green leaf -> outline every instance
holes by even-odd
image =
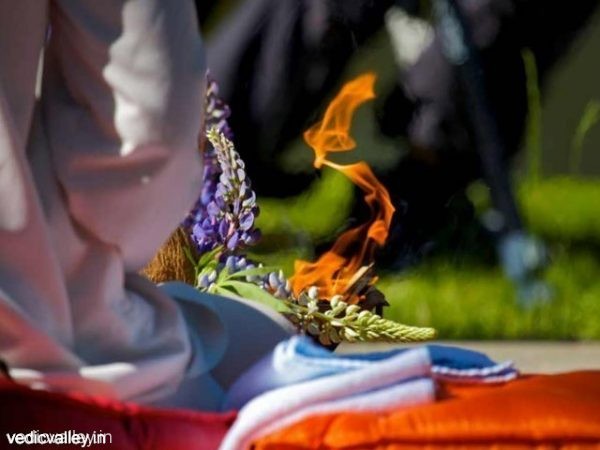
[[[225,282],[229,279],[230,274],[228,269],[226,268],[228,267],[223,267],[218,273],[217,278],[214,283],[218,286],[223,286]]]
[[[199,272],[206,266],[210,263],[217,262],[216,259],[217,255],[223,250],[223,246],[219,246],[214,249],[208,252],[201,255],[197,263],[196,262],[196,266]]]
[[[194,258],[194,257],[191,250],[188,246],[183,246],[183,252],[187,259],[197,271],[198,263]]]
[[[269,273],[278,271],[278,269],[274,267],[253,267],[236,272],[229,275],[228,279],[236,279],[245,278],[249,276],[264,276],[269,274]]]
[[[214,294],[223,296],[227,297],[231,295],[231,294],[235,294],[233,291],[213,284],[209,289],[207,292]]]
[[[244,298],[256,301],[273,309],[281,313],[291,312],[291,310],[284,300],[278,299],[258,286],[254,284],[246,282],[231,280],[229,280],[217,287],[218,290],[225,289],[238,295]]]

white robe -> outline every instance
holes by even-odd
[[[123,399],[148,402],[162,399],[176,388],[190,363],[192,352],[183,317],[173,300],[136,274],[184,217],[200,191],[201,163],[197,147],[203,104],[204,61],[193,0],[0,0],[0,358],[8,364],[13,379],[37,388],[77,390]],[[36,77],[43,52],[40,96],[36,103]]]

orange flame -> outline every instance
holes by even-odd
[[[366,73],[345,84],[333,101],[329,104],[323,119],[304,133],[304,139],[315,152],[314,168],[320,168],[325,165],[341,172],[365,192],[364,199],[370,209],[372,217],[369,222],[348,230],[337,239],[330,251],[326,252],[315,263],[299,260],[295,261],[295,273],[291,280],[293,292],[297,295],[306,287],[315,286],[319,289],[319,298],[330,298],[337,294],[344,294],[353,275],[363,266],[372,262],[376,247],[385,244],[394,210],[387,190],[377,179],[368,165],[364,162],[346,165],[335,164],[327,159],[329,153],[348,151],[355,148],[356,144],[349,133],[352,118],[356,108],[366,101],[374,98],[375,73]],[[360,299],[351,299],[354,303]]]

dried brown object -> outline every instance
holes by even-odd
[[[170,281],[182,281],[193,285],[195,283],[194,274],[194,267],[187,257],[184,250],[191,247],[188,236],[182,228],[178,228],[161,248],[151,261],[141,272],[155,283]]]
[[[346,288],[342,296],[346,298],[351,304],[359,302],[361,300],[361,296],[368,287],[374,284],[377,278],[374,274],[373,268],[373,264],[360,267],[350,279]]]

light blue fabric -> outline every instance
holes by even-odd
[[[338,374],[366,367],[377,361],[381,361],[410,350],[408,348],[382,352],[351,354],[336,354],[315,344],[307,337],[296,336],[281,343],[268,355],[264,357],[241,376],[230,388],[223,405],[224,410],[240,408],[254,397],[269,390],[305,381]],[[514,378],[518,373],[511,362],[498,364],[482,353],[456,347],[437,345],[425,345],[430,359],[432,377],[468,382],[485,382],[504,381]]]

